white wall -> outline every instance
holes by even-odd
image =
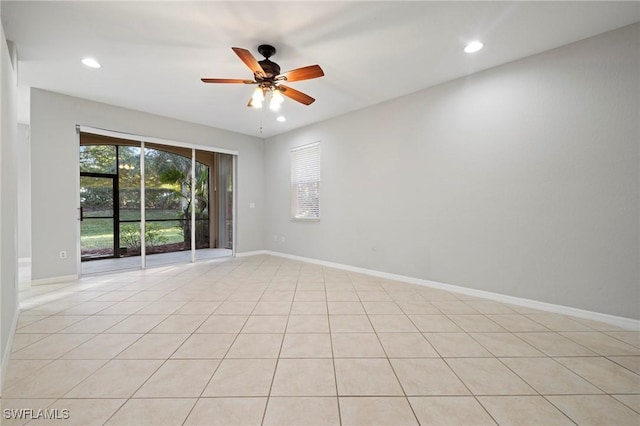
[[[17,315],[18,297],[17,248],[17,165],[17,72],[13,66],[17,66],[17,54],[13,45],[8,46],[1,23],[0,24],[0,68],[1,72],[0,85],[0,185],[0,298],[0,364],[4,373],[9,353],[12,328]]]
[[[234,150],[239,151],[237,192],[238,202],[236,251],[241,252],[263,249],[263,172],[264,143],[262,139],[204,126],[81,99],[42,90],[31,89],[31,118],[32,240],[32,280],[40,280],[77,274],[77,225],[79,158],[79,144],[75,125],[82,125],[133,134]],[[62,250],[68,251],[68,259],[60,260],[57,254]],[[250,203],[256,203],[254,210],[249,208]]]
[[[18,257],[21,259],[29,259],[31,256],[31,203],[30,150],[30,138],[28,125],[19,123],[17,135],[17,166],[18,203],[17,207],[18,213]]]
[[[640,24],[636,24],[375,106],[266,140],[266,205],[265,244],[269,250],[535,300],[636,319],[640,318],[639,233],[639,174]],[[322,220],[318,223],[289,222],[289,148],[320,140],[322,145]],[[273,235],[285,236],[285,243],[274,243]]]

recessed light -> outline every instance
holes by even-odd
[[[82,59],[82,63],[86,66],[92,68],[100,68],[101,66],[101,64],[95,59],[90,57],[86,57]]]
[[[287,119],[283,116],[278,116],[277,119],[278,122],[285,122],[286,120]]]
[[[474,53],[480,50],[484,47],[483,43],[479,41],[473,41],[469,43],[468,43],[464,49],[465,53]]]

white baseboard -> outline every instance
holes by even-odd
[[[248,253],[266,254],[334,268],[378,277],[387,279],[425,286],[492,300],[554,313],[562,314],[605,323],[630,330],[640,330],[640,320],[616,316],[560,305],[495,293],[427,280],[357,267],[293,255],[274,251],[264,250],[264,251]]]
[[[74,274],[72,275],[61,276],[42,279],[35,280],[31,280],[31,285],[33,286],[49,284],[53,284],[78,280],[78,274]]]
[[[20,312],[19,306],[17,306],[18,302],[16,300],[16,308],[9,333],[6,347],[4,352],[2,356],[0,367],[0,398],[4,387],[4,378],[6,377],[6,373],[11,355],[13,342],[16,330],[18,320]]]
[[[270,254],[271,253],[266,250],[259,250],[255,251],[244,252],[238,253],[238,252],[234,255],[237,257],[246,257],[250,256],[266,254]]]

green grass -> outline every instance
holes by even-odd
[[[81,222],[81,250],[102,249],[111,249],[113,246],[113,219],[91,219],[85,216],[85,220]],[[156,224],[161,228],[160,233],[166,239],[165,244],[179,243],[184,241],[183,232],[180,221],[171,221],[169,222],[149,222]],[[173,219],[178,217],[178,211],[174,210],[147,210],[146,215],[147,222],[156,219]],[[120,215],[121,220],[139,220],[139,210],[121,210]],[[101,215],[101,212],[94,212],[95,217]],[[134,226],[139,226],[139,223],[129,223]],[[121,226],[126,225],[122,222]]]

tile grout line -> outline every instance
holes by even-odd
[[[342,416],[340,404],[340,395],[338,389],[337,373],[336,369],[335,360],[335,355],[333,341],[333,335],[331,332],[331,324],[330,317],[329,304],[326,285],[326,277],[325,279],[324,287],[325,299],[325,303],[327,311],[327,318],[329,334],[329,339],[331,352],[331,356],[334,376],[334,381],[336,392],[336,399],[338,415],[338,419],[339,425],[342,425]],[[322,269],[324,277],[325,267],[323,267]]]
[[[286,333],[288,326],[291,313],[295,299],[295,293],[296,295],[299,279],[299,271],[297,276],[290,307],[289,311],[283,332],[283,335],[275,365],[265,404],[261,421],[260,425],[264,425],[264,423],[269,405],[272,390],[278,368],[283,345],[286,337]],[[270,282],[270,284],[273,280],[273,277]],[[277,269],[280,270],[281,266]]]

